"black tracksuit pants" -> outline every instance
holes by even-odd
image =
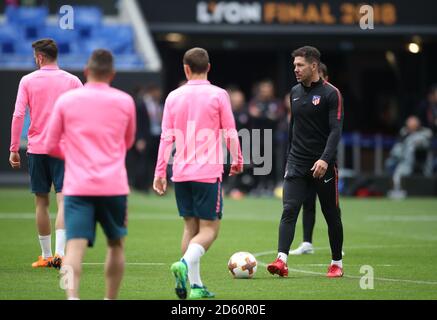
[[[316,190],[321,206],[322,211],[328,226],[328,233],[332,255],[332,259],[337,261],[342,259],[343,232],[338,196],[338,172],[335,164],[330,164],[325,175],[322,179],[313,178],[310,167],[301,167],[288,164],[287,173],[285,177],[283,191],[283,211],[279,229],[279,238],[278,251],[288,255],[294,237],[297,218],[303,202],[307,199],[312,190]]]

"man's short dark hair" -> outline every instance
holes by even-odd
[[[204,73],[208,71],[209,57],[208,53],[205,49],[201,48],[192,48],[185,53],[183,59],[183,64],[188,65],[193,73],[198,74]]]
[[[57,59],[58,53],[58,48],[56,42],[52,39],[47,39],[41,39],[36,41],[32,43],[32,47],[37,54],[42,54],[48,58],[48,59],[53,61]]]
[[[320,62],[319,66],[319,70],[321,73],[324,79],[325,77],[325,80],[328,76],[328,70],[327,65],[322,62]]]
[[[96,78],[103,78],[108,76],[112,74],[114,70],[114,59],[112,54],[110,51],[103,49],[96,49],[92,54],[88,62],[88,68]]]
[[[312,63],[316,62],[318,64],[320,63],[321,55],[320,51],[316,48],[311,46],[304,46],[293,51],[292,56],[293,58],[298,57],[304,57],[308,62]]]

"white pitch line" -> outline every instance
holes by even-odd
[[[397,248],[402,248],[423,247],[429,247],[427,246],[435,247],[435,245],[433,244],[401,244],[397,245],[363,245],[353,246],[343,247],[345,250],[347,255],[347,250],[364,249],[376,249]],[[271,251],[269,251],[260,252],[253,255],[256,256],[254,257],[267,255],[276,253],[278,252],[274,250],[270,250]],[[332,249],[328,246],[326,247],[314,247],[314,250],[330,250]]]
[[[324,267],[328,265],[326,264],[317,263],[309,264],[297,264],[293,263],[294,266],[309,266]],[[400,265],[384,264],[372,264],[373,267],[396,267]],[[344,266],[355,267],[360,267],[363,265],[359,264],[351,264],[343,263]]]
[[[394,282],[401,282],[417,284],[436,285],[437,285],[437,282],[416,280],[402,279],[382,278],[374,277],[374,280],[376,280]],[[294,272],[307,274],[318,275],[326,276],[326,273],[317,272],[311,271],[292,268],[289,267],[288,270]],[[356,279],[362,279],[362,276],[343,275],[343,277],[347,278]],[[258,264],[263,267],[267,266],[267,264],[263,262],[258,260]],[[254,254],[255,257],[258,254]]]
[[[151,265],[149,266],[167,265],[164,263],[155,263],[151,262],[149,263],[125,263],[125,265],[130,265],[147,266]],[[84,265],[103,265],[106,263],[81,263]]]

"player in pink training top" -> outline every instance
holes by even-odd
[[[54,111],[50,121],[46,146],[50,154],[65,158],[65,175],[64,184],[65,206],[65,223],[67,231],[67,253],[62,270],[68,278],[73,270],[73,285],[67,289],[68,299],[78,299],[82,260],[87,247],[93,247],[97,221],[101,225],[106,236],[108,248],[105,269],[107,299],[116,299],[124,271],[124,239],[127,233],[127,196],[129,189],[125,164],[126,151],[134,144],[136,125],[135,104],[131,96],[124,92],[111,87],[110,84],[115,75],[113,57],[110,51],[100,49],[93,52],[85,70],[87,82],[83,88],[71,91],[61,96],[56,103]],[[62,136],[65,142],[65,149],[58,148]]]
[[[188,80],[186,84],[171,92],[166,99],[162,125],[162,132],[154,182],[154,190],[161,195],[165,193],[167,185],[166,170],[174,141],[176,145],[176,153],[174,157],[172,182],[174,182],[176,199],[179,213],[184,219],[184,232],[181,246],[183,258],[171,266],[171,270],[176,279],[176,293],[179,298],[186,299],[187,295],[186,283],[188,278],[191,288],[189,298],[194,299],[215,297],[203,284],[200,277],[200,258],[210,247],[218,235],[223,203],[221,182],[223,171],[223,160],[222,139],[223,137],[232,156],[231,175],[242,173],[243,161],[229,97],[226,91],[211,84],[206,78],[210,68],[208,52],[201,48],[193,48],[185,53],[183,60],[185,74]]]
[[[129,189],[125,164],[126,151],[134,144],[136,126],[135,103],[130,95],[109,86],[115,75],[112,54],[106,50],[100,49],[93,52],[85,71],[87,82],[83,88],[71,91],[61,96],[56,103],[54,112],[50,120],[46,145],[50,154],[65,158],[64,194],[65,198],[65,220],[67,235],[67,254],[61,270],[69,280],[73,273],[73,286],[67,288],[68,299],[79,299],[79,284],[81,273],[81,265],[87,246],[94,246],[96,223],[100,223],[106,235],[108,248],[105,268],[106,284],[106,299],[116,299],[124,271],[124,239],[127,233],[127,196]],[[62,136],[65,142],[65,149],[58,148]]]
[[[60,267],[65,249],[65,234],[62,193],[64,170],[64,162],[49,156],[44,144],[47,134],[47,125],[55,103],[60,95],[72,89],[82,87],[81,81],[75,76],[59,69],[57,62],[58,49],[56,43],[50,39],[42,39],[33,43],[34,55],[38,70],[23,77],[20,82],[15,108],[12,121],[10,155],[9,161],[13,169],[18,169],[22,166],[19,152],[20,144],[20,138],[23,126],[26,108],[29,108],[31,122],[28,134],[27,154],[32,193],[35,193],[36,215],[36,221],[42,253],[36,262],[32,263],[32,267]],[[56,221],[56,247],[55,256],[52,255],[51,240],[51,226],[49,212],[49,194],[53,183],[56,194],[58,211]]]

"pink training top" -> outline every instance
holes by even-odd
[[[206,80],[191,80],[186,84],[171,92],[166,99],[163,117],[161,140],[155,172],[155,177],[166,178],[166,168],[171,155],[173,142],[176,142],[176,152],[173,162],[173,175],[172,180],[176,182],[190,181],[207,182],[214,182],[221,178],[223,173],[223,138],[232,157],[232,164],[243,164],[243,159],[240,148],[239,141],[228,93],[224,90],[211,84]]]
[[[27,152],[35,154],[48,154],[44,146],[44,142],[47,136],[47,125],[55,103],[59,96],[72,89],[82,87],[81,81],[75,76],[69,73],[59,69],[57,65],[48,65],[23,77],[20,82],[17,97],[14,114],[13,115],[11,131],[11,141],[10,152],[19,152],[21,134],[24,122],[26,107],[29,107],[31,122],[28,134],[28,143]]]
[[[127,195],[129,191],[125,161],[126,151],[133,145],[136,131],[136,122],[135,105],[131,96],[104,83],[88,83],[82,88],[70,91],[61,96],[56,103],[53,114],[49,123],[46,147],[50,155],[65,158],[65,170],[63,190],[63,194],[71,196],[108,196]],[[58,147],[62,136],[64,140],[63,148]]]

